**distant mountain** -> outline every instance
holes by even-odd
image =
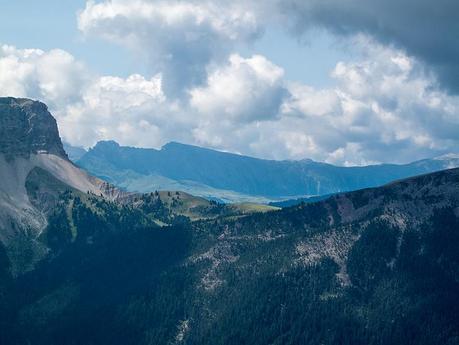
[[[459,156],[452,155],[423,160],[404,165],[386,164],[361,167],[341,167],[309,160],[293,161],[281,161],[265,160],[172,142],[164,146],[160,150],[119,146],[115,141],[101,141],[75,163],[95,175],[129,191],[149,192],[157,190],[182,190],[195,195],[227,201],[250,201],[265,202],[299,198],[306,196],[317,196],[378,186],[399,179],[459,166]]]
[[[74,162],[77,161],[83,157],[87,152],[83,147],[73,146],[65,142],[63,144],[64,149],[68,156],[70,160]]]

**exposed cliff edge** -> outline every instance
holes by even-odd
[[[7,97],[5,98],[0,98],[0,152],[11,158],[17,156],[28,158],[30,154],[45,153],[52,154],[67,160],[67,157],[60,138],[56,121],[49,112],[46,105],[40,102],[26,99]]]
[[[13,264],[13,270],[17,273],[31,269],[34,263],[46,254],[47,248],[37,240],[40,235],[47,225],[47,210],[52,209],[53,199],[31,200],[27,186],[30,174],[37,169],[45,171],[54,179],[60,182],[60,189],[52,191],[57,194],[64,189],[72,189],[85,193],[91,193],[113,199],[121,192],[100,179],[92,176],[75,166],[68,158],[60,138],[56,121],[49,112],[45,104],[27,99],[8,98],[0,98],[0,240]],[[44,181],[34,181],[40,183]]]

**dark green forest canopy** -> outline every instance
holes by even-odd
[[[59,194],[56,208],[50,214],[48,227],[40,239],[51,247],[50,255],[32,271],[15,278],[10,275],[7,256],[0,247],[0,323],[2,344],[421,344],[457,344],[459,340],[459,170],[451,170],[403,181],[384,187],[335,196],[321,202],[301,205],[272,212],[249,215],[218,215],[192,222],[185,216],[176,216],[152,195],[136,206],[107,201],[100,197],[68,191]],[[151,220],[160,218],[171,225],[161,226]]]

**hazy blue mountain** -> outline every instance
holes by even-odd
[[[68,156],[70,160],[74,162],[77,161],[83,157],[87,152],[83,147],[73,146],[65,142],[63,142],[63,145],[64,149]]]
[[[394,180],[459,166],[459,156],[451,155],[419,161],[404,165],[387,164],[359,167],[341,167],[309,160],[291,161],[287,160],[283,161],[265,160],[172,142],[163,146],[160,150],[143,148],[123,147],[113,141],[103,141],[98,143],[77,161],[78,165],[95,175],[130,191],[147,192],[158,190],[182,190],[196,195],[228,201],[257,201],[264,202],[291,199],[307,196],[315,196],[379,186]]]

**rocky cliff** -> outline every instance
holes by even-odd
[[[67,159],[67,157],[60,139],[56,121],[49,112],[46,105],[40,102],[27,99],[20,99],[9,97],[4,98],[0,98],[0,152],[9,158],[17,156],[28,158],[30,154],[43,153],[49,153]]]
[[[47,246],[38,239],[48,224],[48,216],[55,206],[56,199],[63,191],[72,190],[95,195],[102,195],[110,199],[116,198],[119,192],[103,181],[91,176],[74,165],[68,158],[60,138],[56,121],[43,103],[27,99],[10,98],[0,98],[0,247],[3,247],[10,262],[12,273],[17,274],[32,269],[35,263],[46,255],[48,251]]]

